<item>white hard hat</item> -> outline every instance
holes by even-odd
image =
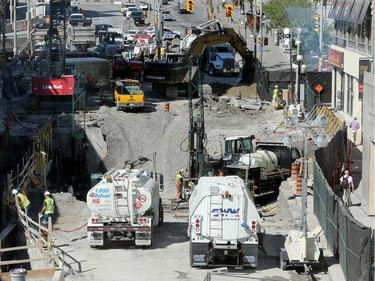
[[[186,171],[184,169],[180,169],[179,172],[184,173]]]
[[[275,85],[275,88],[278,88],[278,85]]]
[[[13,196],[14,195],[18,194],[18,190],[17,189],[13,189],[12,192]]]
[[[49,197],[50,193],[51,192],[47,191],[44,193],[44,196],[47,196],[48,195]]]

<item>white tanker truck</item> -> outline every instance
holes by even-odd
[[[163,212],[162,201],[159,195],[159,190],[163,190],[163,178],[162,174],[155,174],[155,179],[142,169],[125,169],[121,170],[109,170],[96,185],[87,192],[87,205],[92,210],[92,214],[88,221],[87,230],[88,244],[92,247],[104,247],[108,241],[133,241],[136,246],[152,246],[153,226],[160,226],[163,221]]]
[[[258,259],[258,243],[262,242],[262,236],[260,232],[260,218],[250,193],[243,180],[237,176],[227,176],[225,177],[201,177],[189,200],[189,216],[188,235],[190,238],[190,263],[192,267],[200,266],[204,267],[211,266],[256,267]]]

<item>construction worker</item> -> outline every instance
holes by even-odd
[[[87,75],[86,80],[87,78],[87,94],[89,95],[93,95],[95,92],[95,84],[94,77],[91,72]]]
[[[27,214],[29,214],[30,208],[31,207],[30,204],[31,204],[27,197],[23,194],[18,191],[17,189],[13,189],[12,192],[13,195],[17,195],[18,199],[18,204],[22,211],[23,211]]]
[[[53,216],[54,215],[55,207],[55,203],[53,198],[51,198],[51,195],[49,191],[47,191],[44,193],[45,199],[43,202],[43,207],[40,213],[42,214],[42,219],[44,223],[48,223],[48,218]]]
[[[275,85],[275,89],[274,87],[272,98],[273,96],[273,104],[275,108],[275,109],[279,109],[280,107],[280,99],[281,97],[280,92],[278,88],[278,85]]]
[[[184,171],[185,170],[181,169],[177,172],[175,179],[176,193],[176,201],[180,201],[183,200],[182,195],[183,181],[184,175]]]

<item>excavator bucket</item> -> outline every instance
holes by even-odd
[[[244,81],[252,83],[254,82],[255,70],[255,69],[254,65],[248,62],[244,62],[246,63],[243,65],[242,74],[242,81]]]

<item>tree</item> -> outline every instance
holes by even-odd
[[[301,34],[300,37],[302,44],[300,49],[305,51],[305,54],[313,53],[317,53],[319,45],[319,33],[313,32],[315,17],[318,8],[309,0],[270,0],[263,5],[263,11],[270,20],[271,28],[282,29],[287,27],[293,29],[300,28],[308,31]],[[323,26],[323,37],[326,41],[325,44],[329,44],[331,35],[329,26]],[[294,38],[297,34],[293,34]]]

